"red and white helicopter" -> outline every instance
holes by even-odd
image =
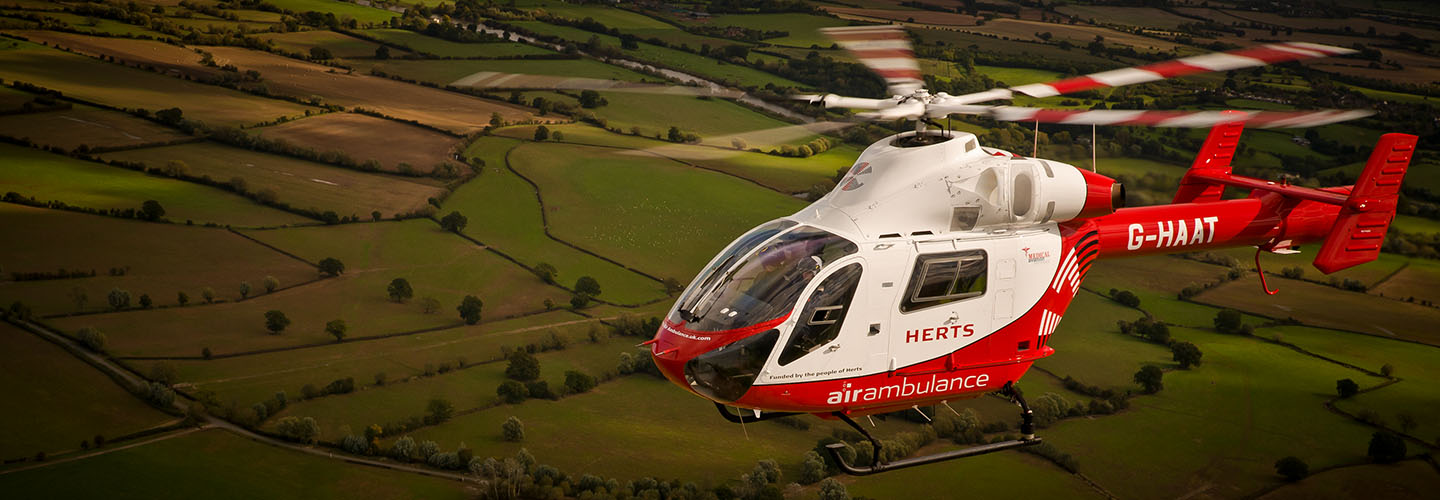
[[[807,96],[829,107],[869,108],[868,119],[916,119],[918,128],[871,144],[832,192],[795,214],[762,225],[739,237],[711,261],[685,290],[648,346],[658,368],[676,385],[714,402],[729,421],[744,422],[724,405],[751,410],[756,421],[804,412],[846,422],[875,443],[873,464],[862,469],[846,463],[835,444],[830,451],[846,473],[866,474],[1036,444],[1030,410],[1015,385],[1034,361],[1055,353],[1047,343],[1096,259],[1251,245],[1259,252],[1294,253],[1298,245],[1323,240],[1313,264],[1326,274],[1375,259],[1396,207],[1400,185],[1417,141],[1415,135],[1384,134],[1355,185],[1317,189],[1233,175],[1230,164],[1243,124],[1282,128],[1313,126],[1368,115],[1353,111],[1269,112],[1067,111],[979,105],[1019,93],[1039,97],[1352,52],[1347,49],[1304,43],[1274,44],[963,96],[932,95],[920,88],[920,73],[902,30],[882,26],[831,29],[829,34],[888,81],[892,99]],[[1123,209],[1123,188],[1110,178],[1057,161],[1026,157],[980,145],[973,134],[926,128],[927,121],[957,113],[987,115],[1003,120],[1081,124],[1213,127],[1171,204]],[[976,397],[993,391],[1009,397],[1022,408],[1022,439],[881,464],[879,443],[851,418]],[[1221,199],[1227,186],[1251,191],[1247,198]]]

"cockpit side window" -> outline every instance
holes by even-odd
[[[827,344],[836,339],[843,325],[862,273],[862,266],[858,263],[853,263],[837,270],[818,285],[803,309],[789,342],[779,356],[779,364],[783,366]]]
[[[902,312],[911,312],[980,296],[985,292],[988,268],[987,256],[983,250],[969,250],[967,251],[922,255],[918,257],[911,275],[911,279],[900,307]]]

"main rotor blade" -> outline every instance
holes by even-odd
[[[988,114],[996,120],[1005,121],[1053,123],[1080,125],[1104,125],[1205,128],[1221,123],[1244,122],[1248,128],[1300,128],[1320,126],[1370,116],[1374,112],[1361,110],[1270,111],[1157,111],[1135,110],[1056,110],[1036,108],[1005,106],[997,106],[989,109]]]
[[[1286,42],[1194,56],[1136,67],[1107,71],[1045,83],[1030,84],[1012,87],[1010,91],[1038,98],[1069,94],[1098,88],[1115,87],[1149,82],[1200,73],[1225,71],[1307,59],[1352,54],[1356,50],[1318,44],[1299,42]],[[998,99],[1006,99],[1010,96],[992,91],[955,96],[956,102],[975,103]]]
[[[911,45],[902,26],[896,25],[882,25],[878,26],[858,26],[826,28],[819,30],[849,52],[860,62],[886,80],[889,95],[909,95],[923,87],[922,74]]]

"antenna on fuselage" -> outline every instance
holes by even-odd
[[[1098,169],[1096,163],[1096,147],[1097,143],[1096,132],[1096,124],[1092,123],[1092,133],[1091,137],[1092,141],[1092,172],[1098,173]]]
[[[1036,119],[1035,124],[1033,141],[1032,150],[1032,157],[1039,158],[1038,149],[1039,125],[1040,121]]]

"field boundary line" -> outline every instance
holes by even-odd
[[[520,173],[513,166],[510,160],[510,156],[516,148],[512,148],[506,152],[504,160],[506,168],[512,173],[523,180],[531,186],[541,210],[543,232],[550,239],[592,256],[621,267],[636,274],[660,283],[664,280],[606,257],[554,236],[550,231],[545,204],[538,185],[532,180]]]
[[[203,428],[193,427],[188,429],[168,433],[149,439],[112,447],[107,447],[94,451],[66,457],[48,460],[30,465],[15,468],[0,470],[0,475],[22,472],[85,459],[125,450],[157,442],[188,435],[205,429]]]
[[[1415,344],[1427,347],[1440,349],[1440,345],[1405,338],[1385,336],[1379,334],[1354,330],[1335,326],[1298,323],[1293,323],[1294,326],[1310,327],[1378,338]],[[1197,295],[1188,299],[1179,299],[1180,301],[1204,306],[1220,310],[1234,309],[1198,300],[1197,299],[1201,295]],[[1246,311],[1239,311],[1243,314],[1264,318],[1276,323],[1284,323],[1288,324],[1289,318],[1278,318],[1269,314]],[[1201,294],[1206,293],[1202,290]]]
[[[1410,267],[1411,262],[1407,259],[1404,264],[1392,272],[1373,283],[1368,285],[1367,290],[1372,290],[1380,286],[1387,281]]]
[[[788,196],[796,195],[765,184],[757,180],[737,174],[714,168],[691,163],[687,161],[645,149],[628,148],[620,146],[579,142],[567,140],[559,142],[583,146],[638,152],[678,163],[689,167],[712,172],[745,181],[762,188]],[[688,146],[709,147],[724,151],[735,151],[715,146],[695,145]],[[604,129],[608,133],[625,136],[626,135]],[[526,142],[539,142],[528,139],[519,139]]]
[[[304,263],[318,270],[319,266],[317,263],[311,262],[297,255],[272,245],[240,232],[232,228],[227,227],[226,230],[231,233],[257,244],[286,256]]]

